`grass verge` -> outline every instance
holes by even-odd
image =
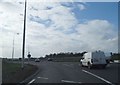
[[[24,69],[21,69],[21,64],[19,63],[3,62],[2,65],[2,81],[3,85],[5,83],[18,83],[24,80],[28,77],[33,74],[38,70],[37,66],[32,65],[28,64],[25,64]]]

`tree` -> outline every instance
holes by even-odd
[[[86,53],[88,52],[85,51],[81,53],[81,57],[82,56]]]
[[[110,51],[111,57],[113,55],[112,51],[111,53]]]
[[[19,58],[20,62],[22,59],[23,58]]]

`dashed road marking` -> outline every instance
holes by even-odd
[[[43,79],[47,79],[49,78],[42,77],[38,77],[37,78]]]
[[[90,72],[85,70],[82,70],[82,71],[91,75],[98,78],[99,79],[103,81],[112,85],[114,85],[114,84],[107,80],[101,77]]]
[[[35,79],[34,79],[30,81],[27,85],[29,85],[35,81]]]
[[[83,82],[78,82],[65,80],[61,80],[61,82],[68,83],[81,83]]]

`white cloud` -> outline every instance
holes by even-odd
[[[2,2],[4,3],[0,3],[0,13],[1,11],[0,18],[0,28],[5,28],[2,30],[10,31],[14,31],[15,33],[18,29],[20,31],[22,27],[21,24],[23,23],[22,19],[23,21],[23,17],[19,15],[22,13],[23,13],[23,7],[21,7],[16,3],[17,4],[8,2]],[[18,28],[16,31],[16,26]]]
[[[76,30],[77,30],[80,35],[80,38],[85,42],[83,43],[87,43],[91,48],[88,49],[92,50],[96,50],[98,49],[102,50],[106,50],[104,51],[109,50],[109,51],[112,50],[117,51],[117,46],[118,48],[117,43],[117,32],[114,31],[114,28],[112,24],[105,20],[93,20],[86,23],[82,24],[79,24]],[[113,47],[113,49],[108,49],[111,47]],[[114,41],[114,45],[113,43]]]
[[[78,6],[80,10],[85,10],[86,8],[83,4],[79,4]]]
[[[87,22],[78,24],[79,22],[76,18],[74,14],[71,10],[72,8],[61,5],[62,4],[57,2],[47,3],[49,2],[41,3],[33,3],[28,2],[27,5],[27,19],[26,38],[26,52],[28,52],[28,47],[32,54],[32,56],[36,56],[38,57],[43,56],[50,53],[59,52],[75,52],[88,51],[100,49],[106,51],[117,51],[117,32],[113,30],[115,28],[114,27],[109,21],[96,19],[97,20],[91,20]],[[19,4],[18,2],[13,3],[7,2],[8,3],[2,2],[4,3],[0,3],[0,29],[2,29],[3,39],[3,44],[4,45],[0,46],[3,50],[3,56],[6,57],[11,57],[12,47],[13,37],[13,33],[19,32],[20,34],[19,36],[15,35],[15,57],[20,57],[21,55],[22,47],[22,43],[23,23],[23,16],[20,16],[24,13],[24,8],[23,4]],[[80,10],[84,10],[86,8],[84,6],[80,4],[80,6],[79,4]],[[35,17],[34,20],[30,19],[34,17]],[[49,23],[49,26],[45,26],[48,25],[45,23]],[[50,20],[49,22],[47,21]]]

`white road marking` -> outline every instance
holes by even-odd
[[[80,82],[70,81],[66,80],[61,80],[61,82],[70,83],[82,83]]]
[[[114,85],[114,84],[107,80],[103,78],[92,73],[85,70],[82,70],[82,71],[91,75],[98,78],[103,81],[112,85]]]
[[[39,78],[43,79],[47,79],[49,78],[41,77],[36,77]]]
[[[35,79],[31,80],[28,84],[29,85],[35,81]]]

